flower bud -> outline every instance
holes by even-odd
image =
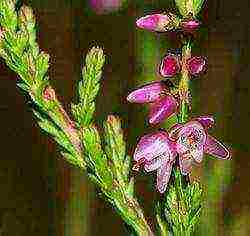
[[[161,76],[166,77],[172,77],[176,75],[180,70],[181,66],[180,65],[179,60],[177,56],[173,54],[167,54],[162,60],[160,67],[160,71],[159,71]]]
[[[50,101],[55,100],[56,97],[55,92],[53,88],[49,86],[48,86],[44,89],[43,93],[43,97],[46,101]]]
[[[127,98],[128,101],[134,103],[146,103],[153,102],[161,97],[161,95],[165,89],[165,87],[163,83],[161,82],[155,82],[148,84],[141,87],[135,90],[128,95]]]
[[[188,70],[191,75],[197,75],[204,71],[205,69],[206,64],[206,60],[202,57],[198,56],[193,57],[189,58],[186,62]]]
[[[181,24],[181,26],[183,30],[188,32],[192,32],[198,29],[200,25],[200,22],[196,20],[186,20],[188,21],[183,21]]]
[[[122,0],[89,0],[90,4],[90,5],[94,11],[98,14],[104,14],[119,10],[122,6],[123,2]]]
[[[152,104],[151,104],[149,116],[149,123],[152,124],[156,124],[160,123],[171,116],[176,113],[178,106],[178,104],[175,98],[171,95],[166,95],[157,101]]]
[[[177,16],[171,13],[167,13],[169,14],[155,14],[149,15],[139,18],[136,22],[137,27],[148,30],[152,31],[161,32],[165,32],[169,30],[175,29],[179,27],[180,20],[177,17]]]

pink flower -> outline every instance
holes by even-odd
[[[178,28],[179,24],[179,20],[178,20],[177,16],[171,13],[166,13],[168,14],[157,14],[147,15],[138,19],[136,22],[137,27],[148,30],[152,31],[161,32],[165,32],[172,29],[177,28]]]
[[[169,138],[167,132],[163,131],[160,131],[143,136],[139,141],[136,148],[133,156],[135,161],[137,162],[134,169],[138,169],[139,165],[144,165],[145,172],[157,171],[157,188],[160,193],[164,193],[168,184],[172,169],[172,166],[175,161],[176,155],[177,155],[175,151],[173,142]]]
[[[160,82],[153,82],[149,84],[143,86],[135,90],[128,95],[127,98],[128,101],[134,103],[149,103],[150,107],[149,116],[149,123],[152,124],[157,124],[161,122],[176,113],[178,106],[178,104],[176,100],[172,95],[167,92],[167,88],[163,81],[158,81]]]
[[[118,10],[121,8],[123,1],[121,0],[90,0],[90,5],[94,11],[98,14],[103,14]]]
[[[220,159],[230,159],[231,155],[230,151],[221,143],[207,133],[207,130],[214,125],[214,119],[209,116],[202,116],[188,122],[185,124],[177,124],[170,129],[169,135],[170,139],[176,143],[176,150],[179,155],[179,161],[180,167],[182,174],[186,174],[190,173],[192,166],[193,162],[199,163],[202,161],[204,153],[212,155]]]
[[[206,66],[206,61],[203,57],[197,56],[191,57],[186,60],[186,62],[181,61],[179,56],[169,53],[162,59],[159,70],[159,72],[161,76],[166,77],[172,77],[176,76],[179,71],[180,73],[181,67],[182,65],[183,67],[183,63],[185,63],[186,66],[188,71],[191,75],[197,76],[198,75],[204,71]]]
[[[205,70],[206,64],[206,60],[202,57],[198,56],[194,56],[194,57],[189,58],[186,63],[187,65],[188,70],[191,75],[197,75],[201,73]]]
[[[190,20],[186,20],[181,22],[181,26],[183,30],[188,32],[192,32],[198,29],[200,25],[200,22],[196,20],[192,19]]]
[[[173,54],[169,53],[163,58],[160,67],[160,74],[164,77],[172,77],[174,76],[180,71],[181,67],[178,56],[177,56]]]

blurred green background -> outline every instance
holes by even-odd
[[[3,61],[0,65],[0,138],[1,142],[0,173],[0,236],[38,236],[129,235],[125,225],[110,206],[99,196],[98,191],[86,178],[85,174],[60,159],[53,141],[40,132],[22,95],[16,88],[16,75],[5,66]],[[201,182],[206,194],[201,226],[197,229],[197,235],[250,235],[249,219],[250,215],[250,170],[250,145],[249,141],[250,125],[250,111],[249,107],[250,95],[250,65],[250,25],[249,16],[250,4],[248,0],[229,1],[223,0],[208,0],[200,18],[204,23],[196,38],[196,42],[193,52],[208,57],[208,73],[201,78],[192,80],[193,104],[193,115],[206,114],[214,115],[216,119],[216,127],[211,132],[233,148],[233,160],[226,162],[207,158],[203,165],[195,167],[192,178]],[[129,152],[131,153],[138,137],[149,130],[145,119],[147,111],[142,106],[126,104],[125,95],[136,86],[159,78],[156,69],[160,59],[166,52],[167,48],[177,47],[175,34],[158,35],[135,28],[135,19],[142,15],[160,10],[175,9],[173,0],[137,0],[123,1],[122,5],[108,12],[92,8],[87,0],[28,0],[24,2],[34,9],[38,24],[38,39],[41,48],[51,55],[50,77],[60,99],[68,111],[70,102],[75,99],[76,82],[79,78],[83,57],[90,47],[97,45],[103,47],[107,57],[103,76],[102,89],[97,101],[97,115],[99,124],[110,113],[118,114],[122,118]],[[151,211],[158,196],[153,187],[154,177],[141,173],[136,176],[137,195],[148,216],[152,215]]]

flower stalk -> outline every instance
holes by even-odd
[[[189,85],[190,77],[186,64],[187,59],[191,57],[191,45],[190,41],[186,41],[183,46],[182,49],[182,54],[183,64],[181,72],[181,79],[179,85],[179,90],[180,106],[180,110],[178,116],[178,122],[181,123],[185,123],[188,119],[188,110],[190,106],[189,101],[190,92],[189,89]]]

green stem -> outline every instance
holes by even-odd
[[[187,122],[188,118],[189,103],[188,99],[189,89],[189,74],[185,64],[185,62],[191,55],[191,46],[189,42],[185,42],[182,48],[182,59],[183,63],[181,73],[181,79],[179,85],[180,107],[179,113],[178,116],[178,123],[183,123]],[[179,215],[182,216],[183,212],[185,212],[187,207],[186,204],[186,200],[184,199],[184,195],[183,176],[179,173],[176,172],[180,170],[175,170],[175,186],[179,186],[177,188],[177,199],[178,203]],[[190,235],[190,231],[187,227],[186,229],[182,223],[181,226],[181,232],[174,232],[174,235],[183,235],[187,236]]]
[[[124,220],[124,221],[128,223],[128,225],[132,226],[134,230],[138,236],[152,236],[154,235],[146,219],[145,218],[143,211],[135,197],[128,196],[123,190],[122,193],[120,193],[124,196],[120,199],[116,199],[115,202],[116,205],[120,211],[121,215]]]

